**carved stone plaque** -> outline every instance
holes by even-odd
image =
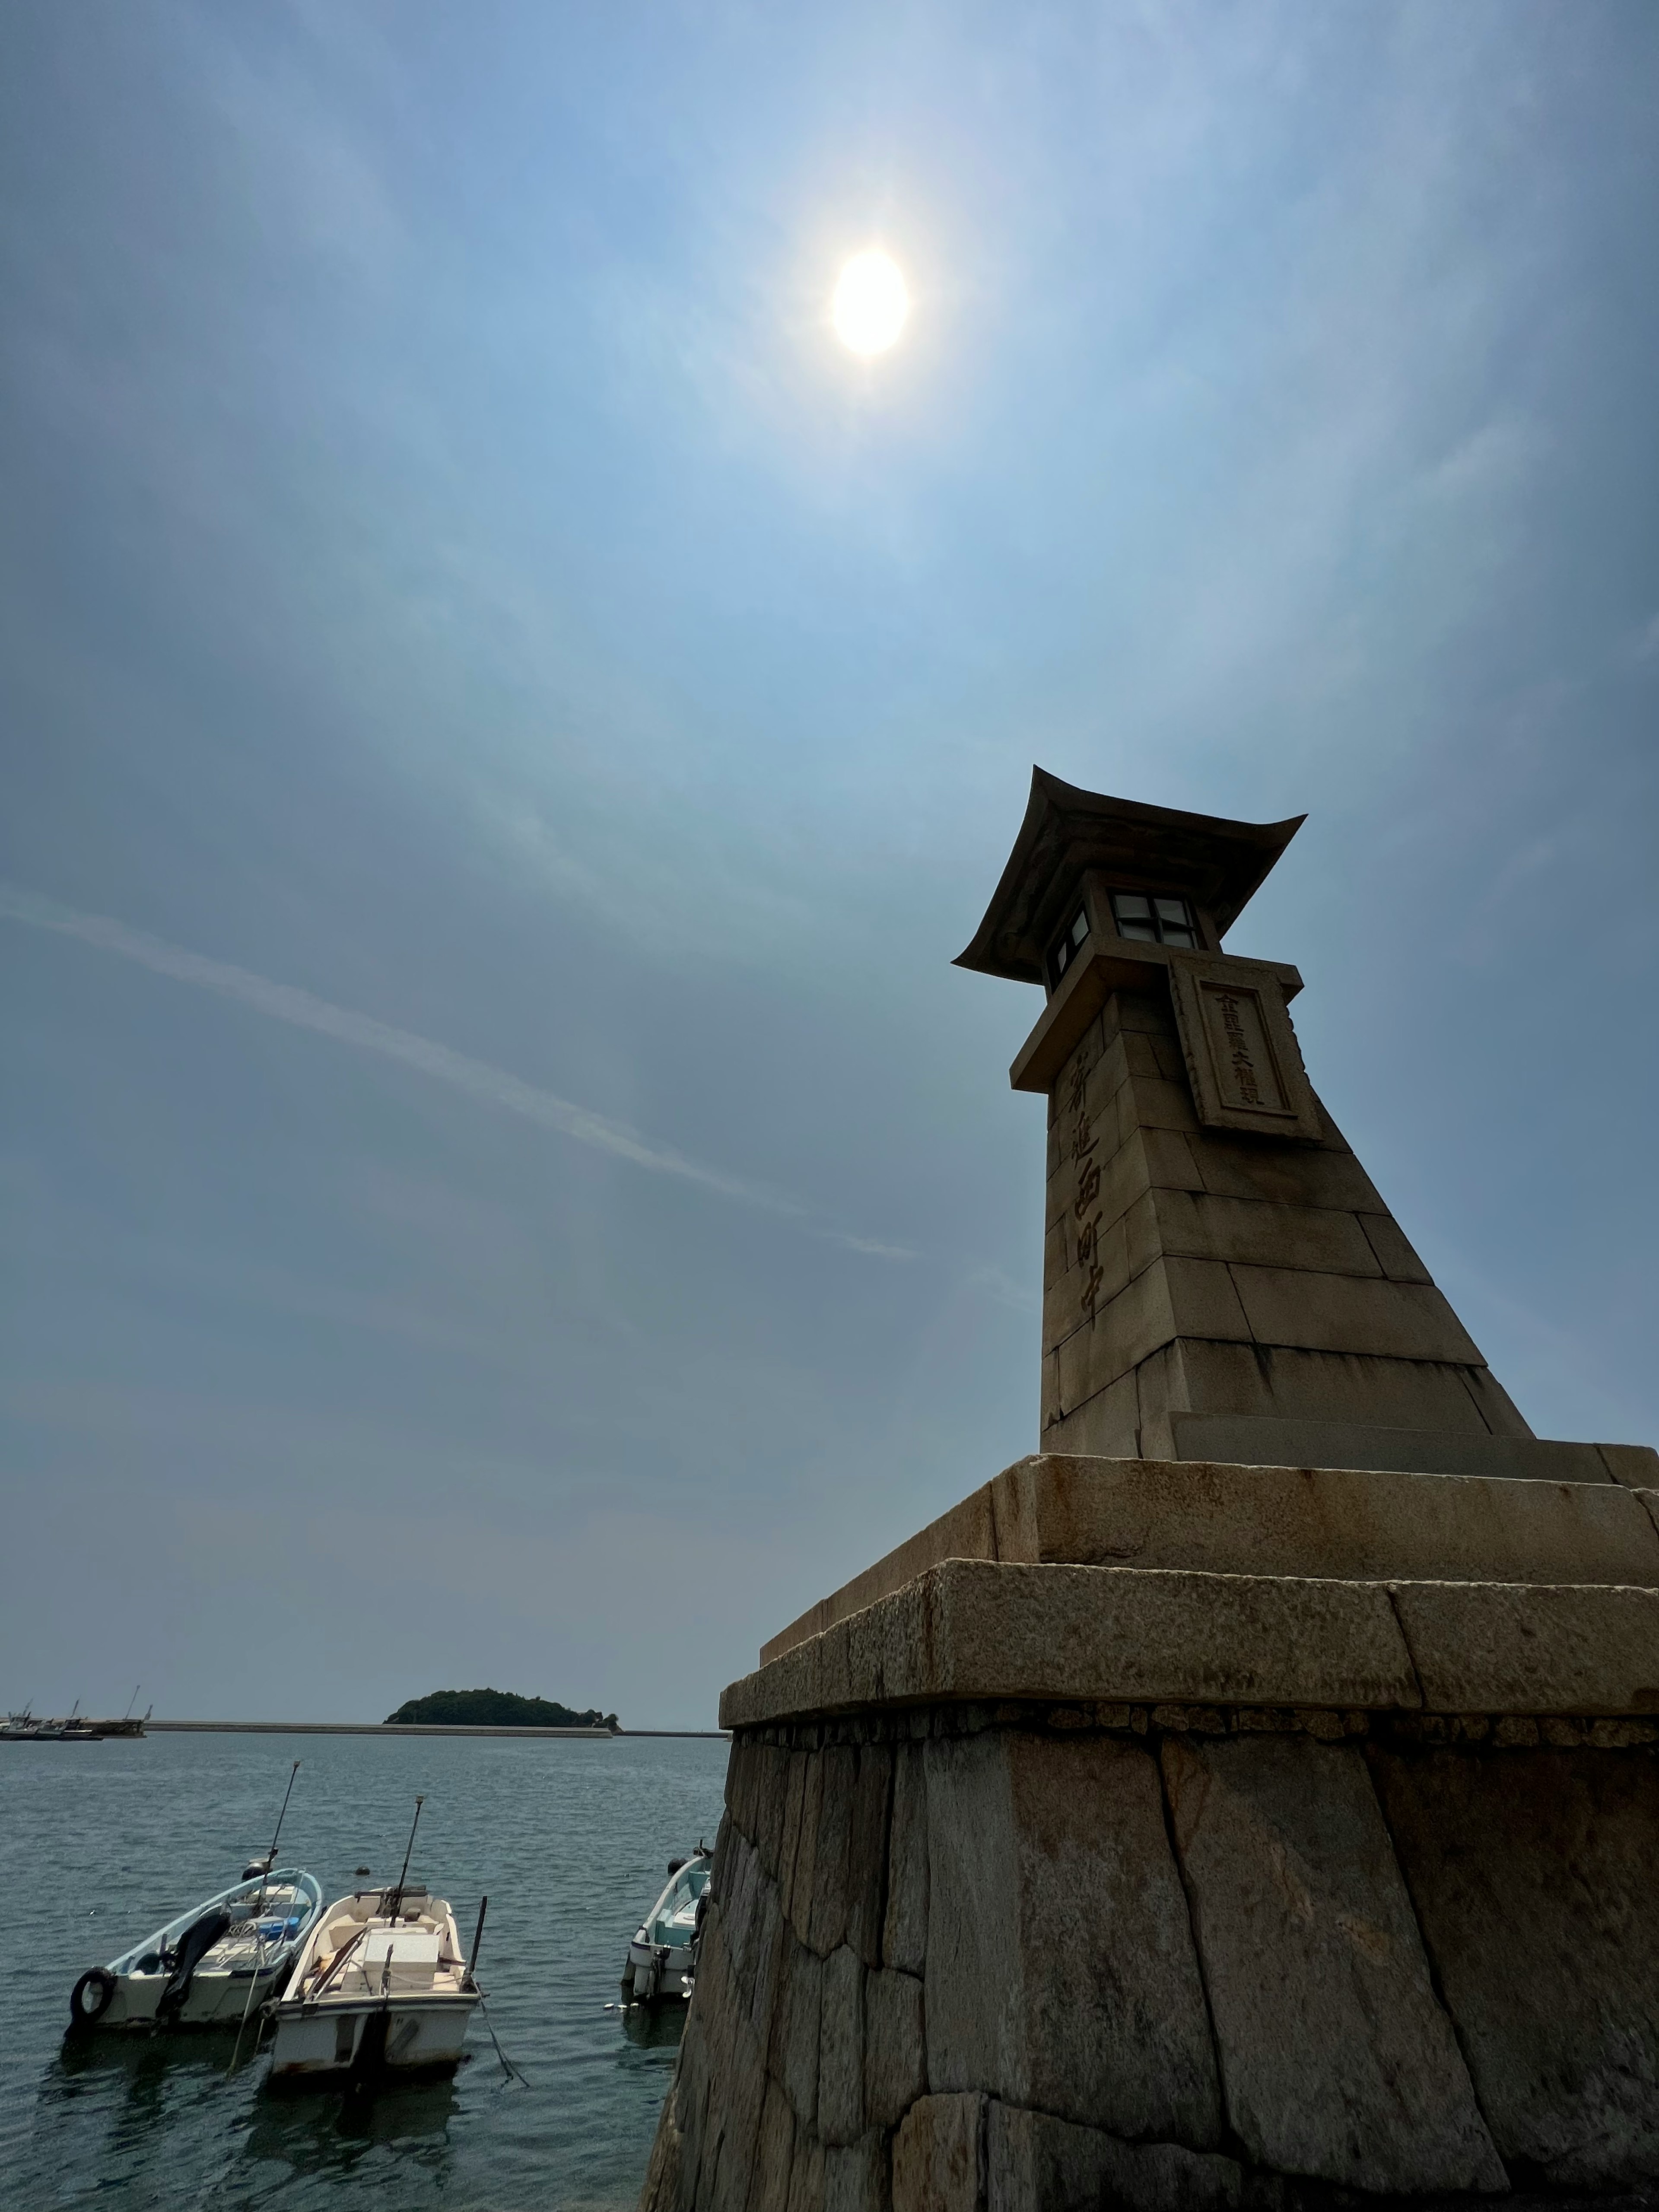
[[[1318,1112],[1285,1006],[1282,983],[1269,967],[1222,956],[1170,952],[1169,962],[1171,994],[1199,1119],[1208,1126],[1309,1140],[1319,1136]]]

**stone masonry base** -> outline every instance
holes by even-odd
[[[697,1984],[641,2203],[651,2212],[1170,2212],[1463,2202],[1659,2203],[1659,1723],[1641,1719],[1019,1703],[937,1705],[749,1728],[735,1735]]]

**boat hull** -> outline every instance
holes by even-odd
[[[292,1948],[279,1960],[270,1963],[256,1974],[196,1971],[184,2004],[170,2026],[206,2027],[236,2027],[245,2016],[256,2017],[262,2004],[283,1989],[294,1962]],[[156,2024],[158,2002],[169,1978],[165,1973],[118,1974],[109,2007],[94,2026],[111,2030],[150,2028]]]
[[[461,2059],[465,2033],[478,1997],[474,1990],[452,1995],[411,1994],[387,1998],[325,1999],[315,2003],[281,2000],[269,2009],[275,2026],[270,2078],[273,2085],[322,2087],[371,2073],[392,2076],[423,2076],[453,2072]]]

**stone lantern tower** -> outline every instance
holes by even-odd
[[[1015,849],[963,966],[1042,986],[1046,1002],[1011,1078],[1049,1102],[1042,1445],[775,1636],[720,1704],[733,1748],[695,1996],[642,2202],[654,2212],[1061,2212],[1330,2209],[1375,2200],[1647,2203],[1659,2174],[1659,1455],[1648,1447],[1538,1440],[1497,1382],[1309,1085],[1289,1014],[1296,969],[1223,951],[1222,939],[1299,825],[1223,822],[1079,791],[1038,771]]]
[[[1048,1097],[1049,1127],[1043,1322],[1042,1449],[1111,1455],[1604,1480],[1610,1470],[1595,1446],[1538,1443],[1433,1282],[1309,1085],[1287,1008],[1303,985],[1295,967],[1224,952],[1221,941],[1303,819],[1261,826],[1176,812],[1078,790],[1037,769],[1020,835],[983,922],[957,965],[1045,986],[1048,1004],[1010,1073],[1014,1087]]]

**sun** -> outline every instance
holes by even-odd
[[[869,357],[890,349],[901,335],[909,313],[909,293],[899,268],[885,252],[872,248],[855,255],[844,265],[836,288],[832,308],[834,326],[841,340],[855,354]]]

